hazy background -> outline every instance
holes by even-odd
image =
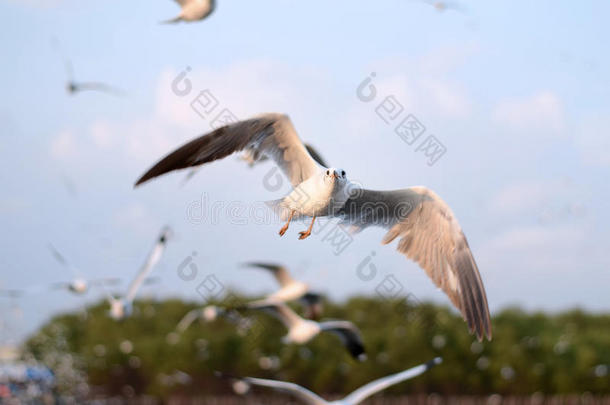
[[[144,295],[197,297],[196,285],[212,272],[225,284],[253,294],[274,288],[271,277],[237,267],[241,261],[266,259],[288,264],[298,276],[337,299],[356,293],[373,293],[383,274],[393,273],[417,298],[448,302],[418,267],[388,247],[379,246],[383,231],[369,228],[338,257],[320,237],[297,241],[301,224],[294,224],[282,240],[277,236],[278,224],[236,224],[224,213],[214,223],[187,219],[187,208],[204,197],[209,203],[239,201],[247,204],[280,197],[289,187],[272,193],[265,189],[262,179],[273,166],[269,163],[249,171],[233,157],[208,166],[183,187],[184,173],[169,175],[135,190],[131,187],[138,176],[159,158],[185,141],[210,129],[209,122],[193,112],[189,104],[199,90],[209,89],[226,109],[243,118],[268,110],[289,113],[301,137],[316,146],[330,163],[346,170],[350,178],[372,188],[399,188],[421,184],[432,188],[451,205],[468,238],[484,280],[492,312],[511,304],[553,311],[577,306],[594,311],[610,310],[608,242],[610,238],[608,206],[610,57],[607,51],[609,2],[599,0],[583,4],[567,1],[463,1],[465,12],[440,12],[418,1],[395,0],[365,1],[219,1],[215,14],[201,23],[166,26],[156,23],[178,14],[178,7],[170,0],[98,1],[0,1],[2,63],[0,67],[0,133],[2,246],[0,288],[20,288],[70,279],[71,275],[54,261],[46,246],[50,241],[89,277],[119,276],[128,281],[142,262],[162,224],[170,224],[176,232],[157,272],[163,283],[143,290]],[[101,296],[95,289],[84,298],[60,292],[37,294],[20,301],[0,300],[4,323],[2,343],[16,343],[53,314],[76,308]],[[447,147],[447,153],[431,168],[414,146],[407,145],[374,113],[378,102],[391,93]],[[71,58],[77,80],[105,81],[126,91],[124,99],[94,92],[67,96],[63,61],[51,42],[57,37],[62,51]],[[373,71],[379,95],[377,101],[365,104],[356,97],[356,87]],[[356,276],[355,268],[373,250],[380,276],[367,284]],[[186,282],[177,277],[177,266],[194,251],[199,273],[196,281]],[[181,98],[171,91],[171,81],[189,65],[193,91]]]

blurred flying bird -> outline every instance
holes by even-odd
[[[356,232],[370,226],[380,226],[388,230],[381,243],[386,245],[399,238],[397,250],[420,265],[437,286],[445,292],[468,324],[469,329],[480,341],[485,336],[491,340],[492,332],[486,293],[474,258],[460,226],[449,206],[431,190],[420,186],[390,191],[377,191],[363,188],[347,179],[345,170],[323,167],[314,160],[300,140],[290,119],[285,115],[270,113],[222,127],[189,142],[162,159],[137,180],[136,186],[156,177],[175,170],[202,165],[225,157],[242,150],[253,150],[274,160],[293,184],[293,191],[283,198],[268,203],[286,223],[280,230],[279,234],[284,235],[292,219],[312,217],[309,228],[301,232],[299,239],[305,239],[310,235],[316,218],[322,216],[339,217],[343,225],[350,225],[351,231]]]
[[[124,297],[117,298],[107,293],[107,298],[110,304],[110,316],[116,320],[121,320],[130,316],[133,309],[133,302],[139,289],[152,271],[154,267],[160,260],[165,249],[167,241],[170,235],[170,228],[164,227],[158,237],[154,246],[143,265],[131,283]]]
[[[96,286],[115,285],[119,283],[121,279],[115,278],[106,278],[94,280],[86,280],[80,271],[69,264],[63,255],[51,244],[48,244],[49,248],[53,256],[60,264],[68,269],[73,274],[73,279],[68,282],[59,282],[51,285],[51,289],[64,289],[78,295],[84,294],[88,291],[89,287]]]
[[[174,0],[181,6],[181,11],[178,16],[172,19],[161,22],[164,23],[177,23],[181,21],[189,22],[202,20],[209,16],[215,10],[215,0]]]
[[[280,320],[288,330],[288,334],[282,338],[283,343],[288,344],[292,343],[299,344],[305,344],[322,332],[329,332],[334,334],[340,338],[343,344],[353,357],[361,361],[366,359],[365,349],[360,334],[360,332],[354,324],[348,321],[336,320],[321,322],[303,319],[285,304],[279,303],[274,304],[266,303],[251,303],[244,306],[242,309],[263,311],[268,313]]]
[[[101,82],[95,82],[91,81],[87,82],[79,82],[74,79],[74,71],[72,63],[60,50],[59,43],[56,39],[52,40],[53,45],[62,58],[67,77],[66,90],[71,96],[82,91],[98,91],[117,96],[121,96],[125,93],[121,90]]]
[[[202,308],[191,310],[180,320],[176,327],[177,332],[183,333],[195,320],[199,319],[208,322],[212,322],[221,317],[225,318],[234,323],[239,323],[242,318],[236,311],[212,305],[209,305]]]
[[[442,358],[438,357],[428,362],[398,373],[381,378],[371,382],[357,389],[342,399],[331,401],[327,401],[311,391],[299,385],[292,383],[274,380],[256,378],[248,377],[240,378],[224,376],[233,379],[252,385],[270,388],[281,392],[288,393],[305,404],[310,405],[356,405],[360,403],[370,396],[399,383],[417,377],[436,365],[442,362]],[[220,372],[215,375],[223,376]]]
[[[280,289],[269,295],[259,302],[266,303],[285,303],[295,301],[299,301],[305,309],[306,318],[312,319],[316,319],[321,315],[322,307],[322,299],[321,295],[310,291],[309,287],[306,283],[293,279],[287,269],[283,266],[277,264],[269,263],[251,262],[244,265],[246,266],[264,269],[269,271],[280,285]]]

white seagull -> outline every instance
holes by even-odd
[[[271,263],[249,262],[244,264],[247,266],[269,270],[280,286],[280,289],[273,293],[268,295],[258,302],[275,303],[285,303],[295,301],[299,301],[305,309],[306,318],[313,319],[317,319],[320,315],[322,311],[322,299],[321,295],[310,291],[309,285],[301,281],[296,280],[292,278],[289,272],[285,267],[278,264]]]
[[[177,23],[181,21],[189,22],[202,20],[209,16],[215,10],[215,0],[174,0],[181,6],[181,11],[177,17],[163,22],[161,23]]]
[[[425,372],[436,365],[442,362],[442,358],[438,357],[428,362],[398,373],[387,376],[371,382],[357,389],[342,399],[333,401],[327,401],[311,391],[299,385],[292,383],[274,380],[246,377],[237,379],[247,384],[271,388],[275,390],[290,394],[304,403],[310,405],[357,405],[369,397],[389,387],[418,376]]]
[[[282,338],[282,342],[286,344],[305,344],[322,332],[329,332],[334,334],[340,338],[343,344],[353,357],[361,361],[366,360],[365,349],[358,328],[352,323],[348,321],[338,320],[319,322],[302,318],[286,305],[282,303],[250,303],[241,308],[252,310],[261,310],[269,313],[281,321],[288,330],[288,334]]]
[[[68,269],[72,274],[74,278],[68,282],[59,282],[51,285],[51,289],[64,289],[78,295],[83,295],[88,291],[90,287],[94,286],[117,285],[121,280],[117,278],[108,278],[93,280],[89,280],[85,279],[80,271],[71,265],[69,263],[65,258],[53,245],[49,244],[49,248],[53,256],[60,264]]]
[[[284,235],[292,219],[312,217],[308,230],[300,232],[300,240],[310,236],[315,219],[320,216],[339,217],[343,224],[350,224],[352,231],[358,231],[370,226],[381,226],[388,230],[381,243],[386,244],[398,239],[397,250],[420,265],[437,286],[445,292],[467,322],[470,332],[474,332],[480,341],[485,336],[491,340],[492,332],[486,294],[476,263],[460,226],[449,206],[431,190],[421,186],[389,191],[377,191],[363,188],[347,180],[345,169],[323,167],[316,162],[307,151],[288,116],[274,113],[270,113],[222,127],[189,142],[168,155],[150,169],[136,182],[136,186],[156,177],[175,170],[202,165],[225,157],[242,150],[254,150],[274,160],[289,179],[294,190],[283,198],[269,203],[286,223],[280,230],[280,235]]]
[[[131,283],[124,297],[118,298],[108,294],[108,300],[110,304],[110,317],[116,320],[123,320],[131,315],[133,308],[133,302],[139,289],[153,269],[155,265],[159,262],[166,246],[167,240],[170,234],[170,229],[166,227],[162,229],[152,250],[141,268]]]

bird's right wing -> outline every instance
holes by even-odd
[[[370,396],[391,386],[420,375],[436,365],[442,362],[442,358],[438,357],[426,363],[395,374],[378,379],[363,386],[353,392],[343,399],[344,404],[355,405],[361,402]]]
[[[296,384],[287,382],[256,378],[246,377],[241,379],[249,384],[259,386],[271,388],[275,390],[291,394],[296,398],[309,405],[326,405],[329,403],[316,394]]]
[[[133,302],[139,288],[146,279],[154,267],[160,260],[166,245],[169,232],[169,228],[164,228],[159,236],[155,245],[146,260],[144,264],[129,287],[125,298],[127,302]]]
[[[278,264],[257,262],[249,262],[244,264],[245,266],[254,267],[264,269],[270,271],[279,284],[283,287],[294,282],[288,271],[285,267]]]
[[[172,171],[205,164],[225,157],[248,148],[254,149],[274,160],[290,180],[294,187],[321,170],[320,166],[311,156],[300,139],[290,119],[285,115],[271,113],[224,126],[189,142],[163,158],[138,179],[135,185],[137,186],[151,179]]]
[[[311,144],[305,143],[304,145],[308,152],[315,161],[320,165],[324,167],[329,167],[328,165],[321,155]]]
[[[286,305],[282,303],[271,302],[263,300],[255,302],[246,305],[247,309],[264,311],[273,316],[279,320],[288,328],[289,328],[303,320],[291,308]]]

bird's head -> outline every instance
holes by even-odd
[[[328,182],[336,183],[340,184],[344,184],[347,182],[346,171],[342,169],[336,168],[327,168],[324,175],[324,180]]]

